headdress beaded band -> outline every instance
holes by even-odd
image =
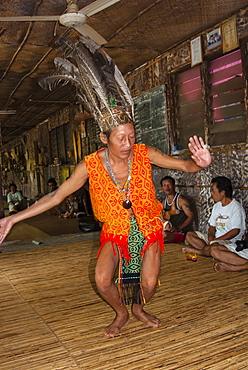
[[[108,148],[106,148],[105,151],[105,158],[107,170],[109,175],[116,187],[123,201],[122,205],[125,209],[129,209],[132,207],[132,203],[130,200],[130,186],[132,167],[132,162],[130,158],[128,158],[128,174],[127,179],[125,183],[122,187],[117,183],[116,179],[110,164],[108,154]],[[125,193],[126,197],[123,197]]]
[[[132,115],[130,111],[131,107],[114,106],[116,107],[111,107],[107,110],[104,111],[97,115],[97,118],[100,129],[103,133],[114,128],[120,125],[125,124],[131,122],[133,122],[132,117]]]

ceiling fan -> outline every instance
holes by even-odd
[[[85,36],[88,36],[98,44],[101,45],[108,43],[103,37],[92,28],[86,24],[88,18],[93,15],[121,0],[98,0],[94,1],[90,4],[80,10],[78,9],[77,0],[66,0],[67,4],[67,8],[66,13],[61,15],[49,16],[12,16],[0,17],[0,21],[13,22],[47,21],[59,21],[63,25],[67,27],[71,27],[76,29],[80,33]]]

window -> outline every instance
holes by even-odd
[[[176,88],[176,111],[177,143],[183,149],[187,148],[188,140],[190,136],[195,135],[208,139],[211,146],[245,143],[247,138],[247,133],[244,80],[241,53],[240,49],[224,55],[209,62],[206,75],[202,79],[200,66],[191,69],[177,74],[175,82]],[[205,137],[205,132],[208,133],[208,138]]]
[[[242,67],[241,50],[237,50],[212,61],[209,65],[209,79],[210,113],[209,119],[210,123],[209,132],[211,145],[232,144],[239,142],[246,142],[246,113],[244,99],[244,81]]]
[[[200,65],[191,69],[177,74],[175,84],[176,82],[176,122],[178,139],[177,143],[183,149],[188,147],[188,140],[190,136],[195,135],[199,136],[204,137],[204,126],[205,114],[204,105],[202,96],[201,74]]]
[[[69,161],[67,152],[73,151],[73,148],[71,134],[71,130],[70,123],[66,123],[51,130],[50,132],[51,142],[52,158],[59,158],[61,162],[66,163]]]

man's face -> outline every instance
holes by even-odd
[[[10,192],[14,194],[16,191],[16,190],[15,186],[10,186]]]
[[[56,183],[51,182],[53,183],[48,183],[48,188],[49,188],[51,192],[57,189],[57,187]]]
[[[167,179],[162,182],[162,189],[167,196],[170,195],[174,195],[175,193],[175,187],[171,180]]]
[[[217,202],[222,201],[225,196],[225,191],[219,191],[219,189],[217,187],[217,183],[213,183],[211,186],[212,190],[211,189],[211,194],[214,201]]]
[[[109,150],[109,154],[110,154],[112,158],[125,159],[129,158],[130,157],[132,158],[134,148],[135,138],[135,134],[134,127],[133,123],[125,123],[127,124],[120,125],[113,129],[108,139],[102,135],[101,134],[101,139],[105,145],[106,143],[107,145]]]

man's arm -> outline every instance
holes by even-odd
[[[202,138],[197,139],[199,138],[195,136],[192,138],[190,138],[189,148],[192,154],[192,159],[186,160],[182,160],[168,155],[153,147],[147,146],[150,160],[152,164],[156,165],[163,168],[173,169],[180,170],[186,172],[197,172],[206,167],[210,165],[212,159],[211,158],[209,151],[204,144]]]
[[[214,240],[218,241],[219,240],[229,240],[233,238],[240,233],[240,229],[235,228],[229,231],[223,235],[217,238],[215,236],[216,229],[215,227],[210,225],[209,227],[208,234],[208,238],[209,242]]]
[[[229,231],[225,234],[217,238],[212,239],[214,240],[230,240],[232,239],[239,234],[240,230],[241,229],[236,229],[238,228],[234,229],[233,229]]]
[[[11,195],[10,191],[7,195],[7,203],[13,205],[14,205],[14,204],[11,199]]]
[[[31,206],[23,211],[17,213],[8,217],[2,218],[0,221],[0,243],[4,240],[14,224],[25,219],[35,216],[44,212],[54,207],[59,204],[69,195],[77,190],[84,185],[86,181],[88,176],[85,161],[83,161],[79,164],[78,164],[74,172],[69,179],[65,181],[62,185],[53,192],[46,195],[39,200]]]
[[[189,202],[184,196],[180,195],[179,200],[179,206],[184,212],[187,217],[187,219],[176,229],[179,231],[180,231],[193,222],[195,218],[195,216],[193,212]]]
[[[209,242],[213,240],[215,240],[215,238],[216,228],[214,226],[210,225],[208,231],[208,240]]]
[[[19,192],[18,191],[17,195],[19,202],[21,202],[23,198],[21,193]]]

